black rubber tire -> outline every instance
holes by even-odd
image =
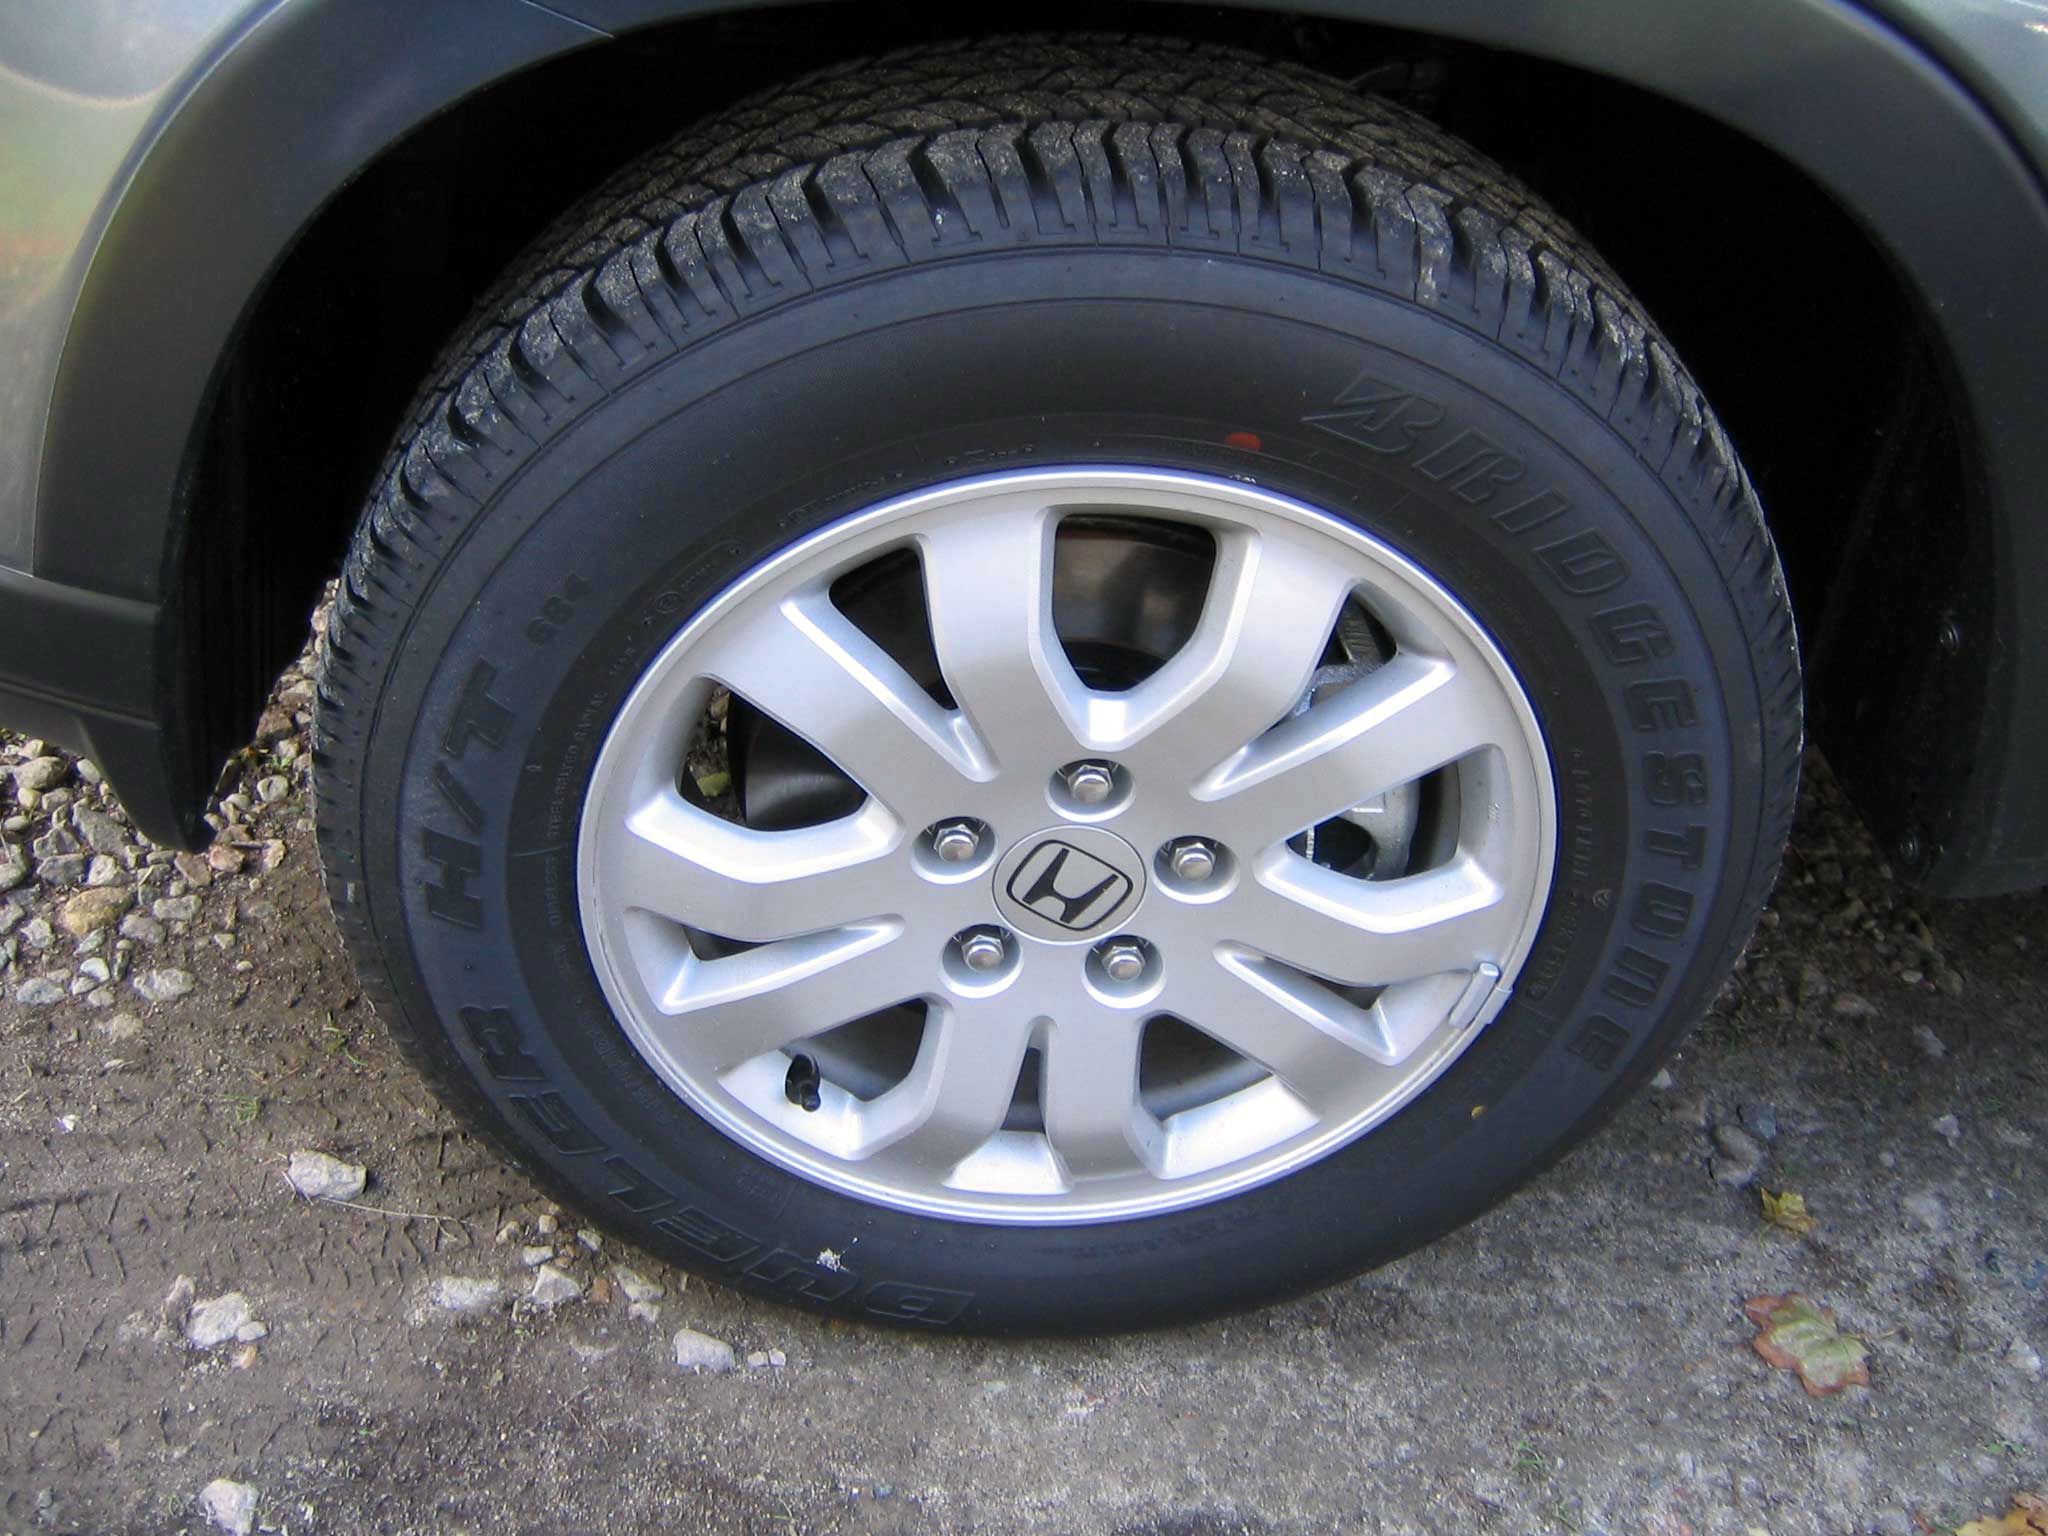
[[[321,843],[332,903],[370,996],[420,1070],[550,1187],[618,1235],[722,1282],[841,1315],[982,1331],[1084,1331],[1179,1322],[1321,1286],[1469,1220],[1595,1125],[1658,1064],[1730,966],[1772,884],[1795,797],[1802,728],[1796,643],[1780,570],[1748,480],[1696,389],[1625,291],[1561,221],[1493,165],[1405,111],[1302,70],[1207,46],[1087,37],[935,47],[828,71],[729,113],[626,171],[558,230],[461,337],[402,437],[356,534],[325,645],[317,723]],[[1548,915],[1513,1002],[1441,1079],[1396,1118],[1307,1170],[1216,1203],[1162,1216],[1079,1228],[994,1228],[908,1215],[840,1196],[749,1155],[688,1111],[637,1057],[598,994],[576,918],[572,852],[581,791],[606,722],[647,660],[690,614],[771,551],[885,495],[1001,465],[1135,462],[1247,478],[1354,520],[1428,567],[1475,611],[1531,688],[1555,761],[1561,846]]]

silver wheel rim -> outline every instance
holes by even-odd
[[[752,1152],[833,1190],[901,1209],[1004,1224],[1088,1223],[1179,1209],[1269,1181],[1324,1157],[1390,1117],[1442,1074],[1504,1006],[1541,920],[1555,856],[1555,795],[1538,722],[1507,661],[1453,594],[1388,545],[1308,506],[1234,482],[1149,470],[1082,468],[978,477],[888,502],[817,532],[747,574],[686,624],[655,658],[616,716],[592,774],[578,841],[579,910],[597,979],[634,1048],[693,1110]],[[1133,687],[1110,692],[1082,682],[1052,620],[1056,531],[1068,517],[1106,514],[1205,531],[1214,559],[1186,642]],[[749,829],[680,787],[693,735],[722,689],[809,743],[867,794],[854,812],[787,831]],[[935,695],[834,605],[833,582],[881,556],[914,552],[947,701]],[[791,1086],[833,1031],[890,1010],[923,1010],[901,1079],[863,1092],[824,1078],[805,1097]],[[1435,807],[1435,848],[1388,875],[1365,879],[1315,861],[1315,842],[1422,797]],[[1149,1076],[1158,1042],[1187,1029],[1237,1063],[1215,1094]],[[1369,666],[1331,667],[1332,637],[1368,614],[1381,652]],[[1107,769],[1110,790],[1084,802],[1061,774],[1077,762]]]

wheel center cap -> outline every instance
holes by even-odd
[[[1082,943],[1121,926],[1142,901],[1146,885],[1145,862],[1134,847],[1116,835],[1095,827],[1060,826],[1041,830],[1018,840],[998,864],[994,876],[994,897],[1005,922],[1016,931],[1047,943]]]

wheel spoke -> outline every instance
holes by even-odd
[[[876,861],[894,848],[901,832],[885,815],[866,810],[819,827],[782,832],[759,832],[724,821],[687,804],[670,790],[639,809],[611,831],[597,880],[607,899],[727,938],[759,943],[817,931],[892,912],[890,884],[877,878]]]
[[[1381,985],[1452,971],[1465,971],[1481,961],[1498,961],[1519,916],[1494,879],[1473,859],[1463,856],[1427,873],[1384,881],[1363,881],[1323,868],[1281,847],[1260,860],[1253,879],[1231,901],[1230,936],[1244,946],[1314,974],[1347,985]]]
[[[704,660],[704,671],[811,744],[863,788],[910,822],[931,806],[957,803],[964,784],[992,778],[993,767],[963,730],[959,719],[940,707],[896,662],[833,606],[825,589],[814,588],[766,608],[749,624],[731,626]]]
[[[656,1004],[661,1016],[655,1027],[665,1046],[722,1072],[771,1050],[907,1000],[905,962],[899,950],[900,924],[878,921],[787,940],[711,961],[689,956]]]
[[[863,1114],[862,1157],[892,1146],[936,1182],[943,1183],[960,1162],[982,1147],[1003,1125],[1035,1023],[1028,1013],[995,998],[932,1006],[917,1057],[906,1079],[879,1097]]]
[[[935,650],[946,684],[1001,771],[1035,775],[1073,757],[1087,696],[1053,629],[1051,603],[1054,518],[1046,508],[1006,501],[977,516],[963,519],[922,536],[920,547]]]
[[[1446,659],[1403,653],[1320,705],[1250,743],[1196,783],[1195,798],[1212,804],[1230,835],[1246,848],[1262,848],[1500,740],[1509,728],[1491,686],[1469,678]]]
[[[1352,573],[1309,542],[1272,531],[1256,535],[1240,532],[1221,537],[1211,588],[1196,630],[1182,650],[1130,693],[1097,697],[1090,714],[1101,722],[1092,728],[1149,778],[1165,775],[1180,784],[1217,765],[1286,716],[1296,706],[1322,658],[1342,606],[1356,583]]]
[[[1070,1181],[1150,1169],[1158,1163],[1158,1125],[1138,1104],[1140,1022],[1136,1016],[1096,1016],[1055,1023],[1047,1040],[1042,1075],[1042,1106],[1046,1135]]]
[[[1357,1096],[1361,1074],[1383,1074],[1390,1085],[1399,1077],[1398,1065],[1413,1043],[1393,1038],[1373,1009],[1351,1004],[1303,974],[1243,948],[1223,946],[1198,998],[1181,1008],[1190,1023],[1271,1071],[1298,1097],[1315,1108],[1328,1104],[1334,1095]]]

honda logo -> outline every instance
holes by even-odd
[[[1038,845],[1011,874],[1006,888],[1010,899],[1063,929],[1080,933],[1097,925],[1121,907],[1134,885],[1129,876],[1109,863],[1065,840],[1050,839]]]

